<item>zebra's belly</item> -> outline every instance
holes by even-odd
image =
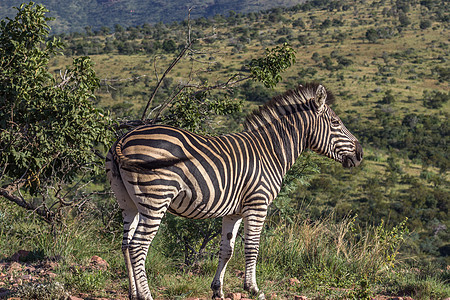
[[[221,195],[217,195],[213,198],[201,197],[195,197],[190,190],[186,191],[181,191],[171,202],[168,209],[169,212],[175,215],[193,219],[197,219],[216,218],[239,213],[237,205],[226,200]]]

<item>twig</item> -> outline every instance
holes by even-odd
[[[162,76],[158,81],[158,82],[149,99],[141,117],[141,121],[144,121],[146,118],[148,110],[151,105],[158,90],[166,76],[181,59],[185,54],[187,50],[189,50],[192,45],[191,37],[191,33],[190,14],[193,7],[188,8],[188,38],[187,43],[186,45],[178,55],[172,62],[171,64],[166,70]],[[169,103],[173,101],[173,98],[169,100]],[[166,108],[168,104],[164,105],[162,106]],[[157,115],[158,117],[160,112],[159,111]],[[180,90],[179,92],[176,94],[179,94]]]
[[[159,117],[160,115],[168,105],[170,105],[174,100],[187,86],[185,85],[179,89],[177,93],[167,101],[162,105],[156,114],[154,118],[153,118],[151,123],[153,124]]]
[[[155,55],[154,59],[153,63],[154,61],[154,69],[156,80],[159,81],[157,68],[156,65],[156,58],[157,58]]]
[[[147,115],[147,112],[152,103],[157,92],[163,81],[167,75],[172,69],[180,60],[184,55],[191,45],[192,44],[189,44],[185,46],[185,47],[172,62],[171,64],[166,70],[158,82],[155,88],[150,97],[149,101],[148,101],[141,118],[141,122],[145,120]]]

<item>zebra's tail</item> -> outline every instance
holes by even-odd
[[[118,153],[116,151],[118,142],[116,141],[110,149],[106,157],[105,166],[107,174],[112,177],[117,178],[121,178],[120,171],[119,172],[120,160],[120,156],[116,154]]]
[[[119,168],[123,169],[127,169],[129,171],[139,172],[141,173],[147,171],[152,168],[149,168],[149,164],[147,160],[136,158],[131,158],[127,156],[122,153],[122,140],[120,139],[114,143],[109,152],[107,157],[108,159],[108,155],[112,160],[113,164],[112,169],[120,174]]]

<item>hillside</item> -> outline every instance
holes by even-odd
[[[146,23],[153,24],[161,22],[165,23],[178,22],[186,20],[189,8],[192,8],[192,18],[209,17],[218,14],[227,15],[230,10],[239,13],[245,13],[258,11],[268,9],[273,7],[290,6],[302,2],[291,0],[263,1],[251,0],[238,1],[234,0],[218,1],[209,0],[207,1],[200,0],[184,1],[176,0],[166,1],[162,0],[152,1],[126,0],[88,0],[84,1],[74,0],[39,0],[34,3],[43,4],[46,8],[50,10],[49,16],[56,19],[50,23],[53,34],[73,32],[83,32],[87,26],[95,31],[99,30],[103,27],[113,28],[117,23],[125,28],[131,26],[141,25]],[[0,3],[0,19],[13,16],[15,13],[12,7],[17,7],[25,1],[19,0],[2,0]]]
[[[447,230],[432,236],[438,226],[448,227],[449,184],[448,158],[449,126],[448,119],[450,111],[449,90],[448,11],[441,11],[441,2],[413,3],[398,0],[392,4],[388,1],[374,1],[363,3],[356,1],[339,1],[323,4],[314,2],[285,9],[275,9],[264,12],[194,20],[191,25],[193,37],[198,39],[196,46],[201,52],[180,63],[169,76],[155,102],[155,107],[180,83],[185,81],[186,74],[193,72],[193,83],[223,81],[225,74],[246,71],[242,67],[245,63],[262,54],[265,48],[288,42],[296,49],[297,62],[283,77],[283,82],[274,91],[257,84],[246,83],[235,97],[245,100],[244,113],[218,122],[211,120],[210,126],[218,133],[240,130],[244,115],[274,95],[303,82],[317,81],[322,83],[337,95],[338,100],[334,108],[347,126],[362,142],[367,160],[361,171],[345,172],[336,165],[322,164],[323,174],[305,191],[303,187],[289,195],[299,201],[311,202],[310,212],[315,218],[335,209],[341,217],[351,211],[358,214],[362,222],[379,223],[381,219],[399,222],[408,216],[419,237],[428,240],[423,249],[428,254],[448,253],[446,241]],[[97,75],[101,78],[102,87],[98,94],[99,105],[111,110],[119,117],[138,118],[155,84],[155,74],[161,74],[186,41],[186,24],[159,25],[155,26],[140,26],[101,35],[63,35],[67,44],[66,57],[56,57],[51,68],[59,69],[69,62],[71,55],[90,55],[96,64]]]
[[[380,300],[396,296],[417,299],[445,299],[449,296],[450,235],[449,230],[450,182],[448,147],[450,140],[449,32],[450,10],[445,0],[408,1],[404,0],[342,0],[338,1],[310,1],[304,4],[243,14],[230,13],[191,20],[189,31],[187,22],[147,24],[125,28],[120,26],[104,28],[98,32],[85,30],[57,35],[66,45],[63,55],[53,56],[49,70],[59,78],[74,57],[90,55],[101,83],[94,103],[118,121],[139,118],[158,80],[186,43],[188,30],[194,43],[193,48],[168,75],[154,100],[151,110],[155,109],[183,84],[197,85],[223,83],[235,74],[248,74],[248,62],[265,54],[265,50],[288,42],[296,51],[296,62],[283,76],[282,82],[273,90],[249,81],[235,89],[208,93],[209,99],[223,97],[235,103],[243,102],[242,111],[223,117],[207,116],[206,121],[198,126],[211,135],[240,131],[246,115],[273,96],[304,82],[319,81],[338,98],[332,107],[364,147],[364,161],[358,169],[343,169],[341,165],[309,152],[300,158],[298,168],[304,172],[299,180],[287,177],[281,194],[272,205],[262,238],[258,267],[258,284],[273,299],[292,299],[297,295],[306,295],[310,299],[369,299],[378,293]],[[118,298],[126,294],[126,274],[120,251],[121,225],[120,211],[109,192],[104,173],[88,179],[75,189],[78,195],[90,194],[90,198],[69,210],[67,223],[57,228],[47,226],[39,219],[0,200],[0,259],[11,260],[19,249],[29,250],[28,264],[15,274],[5,288],[15,292],[14,284],[44,259],[57,262],[56,266],[44,265],[45,274],[55,271],[53,283],[63,282],[65,289],[83,298],[107,297]],[[192,238],[206,223],[182,223],[173,230],[174,220],[169,214],[153,244],[147,264],[152,291],[157,299],[210,297],[209,285],[215,271],[218,240],[211,242],[195,264],[185,265],[189,245],[198,250],[201,240],[180,239],[182,233]],[[243,239],[237,239],[235,256],[230,262],[225,280],[225,293],[242,291]],[[91,262],[93,255],[99,255],[109,263],[107,271],[99,270]],[[31,282],[21,293],[36,288]],[[188,110],[196,112],[195,102]]]

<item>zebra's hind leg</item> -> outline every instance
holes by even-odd
[[[134,202],[130,197],[120,175],[120,173],[112,157],[112,153],[108,153],[106,164],[106,168],[111,187],[116,197],[118,205],[122,211],[123,223],[123,232],[122,249],[129,279],[129,299],[137,299],[137,293],[134,274],[128,249],[129,244],[135,232],[139,219],[138,211]]]
[[[211,285],[211,289],[213,290],[213,299],[218,298],[222,298],[224,297],[222,289],[223,285],[223,280],[227,264],[233,254],[235,240],[237,235],[238,230],[243,217],[234,215],[235,216],[227,216],[223,217],[222,224],[222,230],[220,247],[219,260],[218,267],[214,278]]]
[[[250,213],[244,217],[245,246],[245,268],[244,289],[254,295],[258,295],[258,300],[266,299],[264,293],[260,291],[257,285],[256,278],[256,265],[259,248],[260,236],[263,226],[266,215],[260,211],[256,211],[258,212]]]
[[[133,300],[138,299],[136,286],[135,277],[131,263],[129,251],[129,244],[134,234],[138,224],[139,219],[139,215],[136,207],[133,202],[128,195],[120,197],[121,194],[116,193],[118,202],[122,210],[123,223],[123,231],[122,250],[127,270],[128,277],[129,281],[129,298]]]
[[[147,255],[149,247],[159,228],[162,219],[170,203],[171,199],[160,199],[160,197],[153,198],[146,195],[153,195],[150,193],[141,193],[146,196],[137,196],[136,194],[135,200],[139,213],[139,221],[136,229],[128,247],[130,262],[133,272],[136,285],[137,295],[137,299],[142,300],[149,300],[153,299],[149,289],[145,265]]]

